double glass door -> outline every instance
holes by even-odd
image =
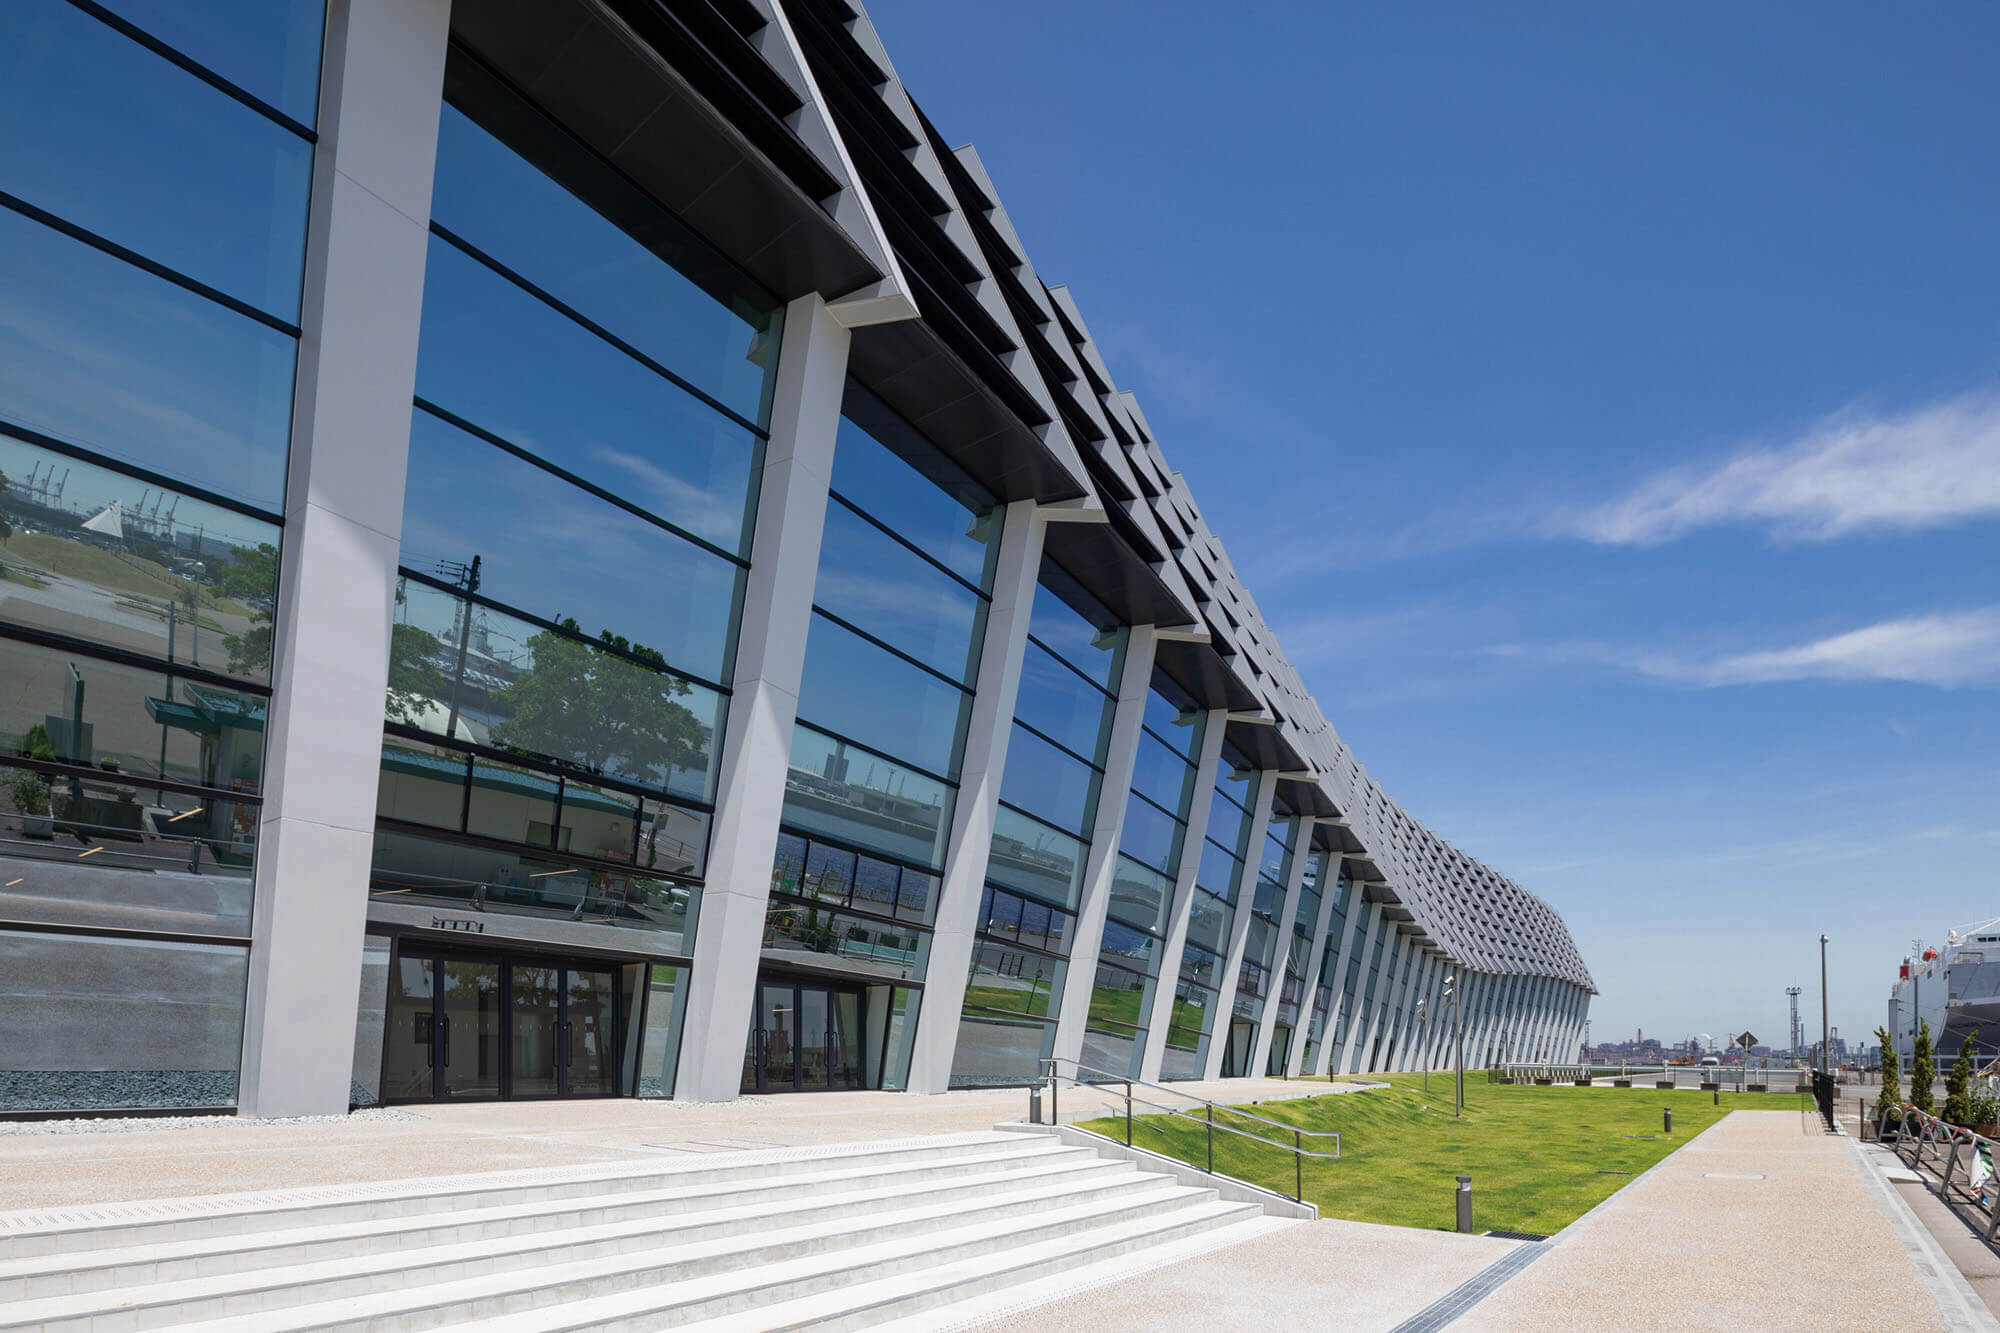
[[[620,1001],[617,969],[604,965],[415,951],[400,953],[391,969],[384,1046],[384,1101],[420,1101],[607,1096],[620,1092]]]
[[[758,1004],[747,1046],[742,1087],[743,1092],[810,1091],[863,1088],[864,1055],[862,1033],[864,997],[861,991],[821,982],[764,979],[759,983]]]

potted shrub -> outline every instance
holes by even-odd
[[[1982,1088],[1971,1093],[1969,1099],[1971,1127],[1976,1133],[1989,1138],[2000,1137],[2000,1098],[1993,1090]]]
[[[49,784],[40,774],[27,770],[15,770],[9,780],[9,791],[22,822],[24,835],[31,838],[48,839],[53,838],[53,821],[51,815],[51,792]]]

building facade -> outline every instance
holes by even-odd
[[[0,1020],[0,1111],[197,1107],[282,1116],[401,1101],[965,1087],[1029,1082],[1049,1056],[1145,1080],[1401,1069],[1575,1055],[1594,985],[1558,913],[1426,830],[1383,793],[1319,711],[1068,294],[1038,277],[975,150],[949,148],[904,89],[866,14],[842,0],[227,0],[201,5],[31,0],[0,10],[0,475]]]

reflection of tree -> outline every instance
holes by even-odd
[[[443,654],[443,644],[436,635],[416,626],[398,621],[391,626],[386,712],[388,720],[414,726],[421,725],[424,714],[448,688],[448,676],[435,662]],[[394,600],[400,606],[406,602],[406,585],[399,579]]]
[[[13,535],[13,529],[7,515],[6,500],[6,493],[9,483],[4,471],[0,471],[0,541],[10,540]],[[4,572],[0,572],[0,577],[4,577]]]
[[[273,623],[278,572],[278,550],[272,543],[260,543],[256,548],[232,547],[232,561],[211,588],[212,596],[232,598],[250,609],[250,625],[243,634],[223,636],[232,672],[268,670],[272,662]]]
[[[703,766],[706,738],[697,716],[675,698],[690,692],[687,683],[555,632],[544,631],[527,639],[533,665],[497,695],[495,709],[508,719],[494,728],[494,741],[542,755],[559,757],[601,772],[615,764],[620,772],[654,772],[663,782],[673,769]],[[659,654],[606,633],[600,634],[600,642],[664,666]],[[564,620],[563,629],[576,632],[574,620]]]

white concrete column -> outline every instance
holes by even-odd
[[[1285,977],[1285,966],[1293,936],[1292,923],[1299,909],[1315,821],[1309,817],[1292,820],[1289,869],[1278,921],[1273,963],[1273,985],[1258,1026],[1257,1038],[1253,1049],[1250,1072],[1260,1078],[1267,1069]],[[1294,1058],[1303,1041],[1304,1018],[1309,1014],[1311,987],[1307,976],[1304,996],[1305,1004],[1299,1019],[1295,1019],[1290,1057]]]
[[[1437,1069],[1448,1059],[1446,1053],[1451,1047],[1447,1017],[1444,1012],[1443,996],[1446,977],[1455,977],[1454,989],[1468,993],[1473,978],[1471,972],[1458,963],[1443,958],[1434,974],[1427,1007],[1432,1016],[1432,1029],[1425,1054],[1427,1067]],[[1469,1007],[1462,1016],[1469,1021],[1473,1012]],[[1469,1037],[1471,1029],[1468,1022],[1461,1030]]]
[[[1377,942],[1382,906],[1380,902],[1368,901],[1362,914],[1359,942],[1360,967],[1356,983],[1355,1005],[1334,1071],[1345,1074],[1359,1072],[1356,1063],[1359,1051],[1366,1051],[1359,1038],[1366,1026],[1370,1007],[1367,992],[1371,955],[1380,956],[1387,941]],[[1355,892],[1364,892],[1358,884]]]
[[[725,1101],[739,1094],[789,761],[847,364],[849,334],[816,294],[795,298],[786,309],[747,582],[721,757],[706,879],[700,904],[675,1093],[677,1100]]]
[[[1057,1059],[1075,1061],[1081,1056],[1117,865],[1118,843],[1127,807],[1158,639],[1154,626],[1141,625],[1130,628],[1117,690],[1102,779],[1091,832],[1069,966],[1060,1005],[1054,1052]]]
[[[1361,924],[1364,913],[1363,889],[1357,884],[1349,884],[1349,899],[1344,905],[1342,937],[1334,968],[1328,1012],[1321,1049],[1316,1055],[1312,1075],[1320,1076],[1343,1071],[1336,1045],[1344,1051],[1345,1039],[1336,1044],[1335,1034],[1345,1003],[1344,982],[1357,939],[1362,937]],[[1330,859],[1330,865],[1337,867],[1340,857]],[[1336,868],[1331,871],[1337,882],[1339,872]]]
[[[1499,993],[1496,1009],[1497,1037],[1500,1060],[1504,1063],[1515,1063],[1519,1058],[1520,1026],[1518,1008],[1523,978],[1519,973],[1505,977]]]
[[[1305,1072],[1305,1036],[1310,1030],[1312,1012],[1318,988],[1337,885],[1338,856],[1330,853],[1324,859],[1319,883],[1320,897],[1319,909],[1313,922],[1308,954],[1306,984],[1299,1029],[1294,1039],[1286,1067],[1287,1077],[1298,1077]],[[1330,989],[1327,1009],[1314,1059],[1315,1066],[1320,1062],[1320,1053],[1329,1042],[1338,993]],[[1307,852],[1311,854],[1311,841],[1309,837],[1306,844]]]
[[[1211,1080],[1220,1077],[1233,1015],[1233,1006],[1253,912],[1255,891],[1265,841],[1264,833],[1270,817],[1277,778],[1277,770],[1259,770],[1252,797],[1248,839],[1238,882],[1223,976],[1219,990],[1216,1040],[1212,1040],[1204,1077]]]
[[[1047,523],[1033,500],[1008,504],[964,751],[908,1083],[910,1092],[941,1093],[948,1088],[1018,691]]]
[[[1492,1059],[1493,1006],[1496,978],[1489,972],[1472,973],[1472,1003],[1469,1013],[1473,1020],[1469,1027],[1466,1047],[1468,1063],[1483,1067],[1489,1065]]]
[[[1188,818],[1181,851],[1153,1006],[1149,1017],[1140,1078],[1147,1081],[1159,1082],[1163,1064],[1166,1038],[1174,1008],[1191,907],[1226,726],[1226,708],[1207,711]],[[1210,1015],[1211,1028],[1221,1019],[1216,1015]]]
[[[264,1117],[344,1113],[349,1106],[389,652],[449,8],[448,0],[334,0],[328,7],[307,238],[265,762],[238,1104],[241,1114]]]
[[[1382,1046],[1384,1067],[1392,1072],[1402,1070],[1401,1061],[1414,1004],[1417,983],[1426,954],[1412,935],[1398,986],[1395,992],[1395,1003],[1388,1013]]]
[[[1430,1038],[1430,1027],[1439,1020],[1431,1011],[1431,992],[1442,956],[1428,949],[1422,954],[1411,985],[1398,1041],[1396,1067],[1405,1070],[1420,1070]],[[1422,1004],[1423,1021],[1419,1021],[1419,1004]]]

